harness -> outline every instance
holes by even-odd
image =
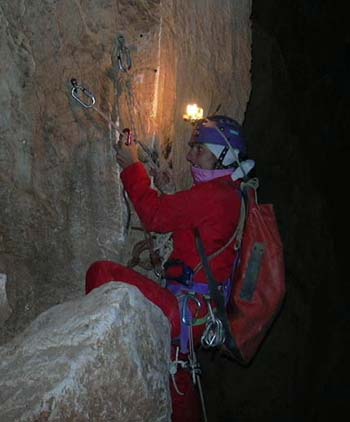
[[[182,271],[180,276],[176,277],[171,277],[165,276],[166,282],[166,287],[178,298],[181,321],[180,348],[182,353],[188,353],[188,347],[190,332],[193,326],[206,324],[206,327],[201,338],[201,345],[206,348],[219,346],[225,342],[225,336],[222,321],[216,316],[211,304],[212,297],[209,284],[195,281],[195,276],[204,266],[203,255],[199,264],[193,269],[180,260],[168,260],[164,265],[164,271],[175,266],[181,267]],[[236,256],[232,265],[232,275],[234,275],[239,262],[240,248],[244,228],[245,218],[245,209],[244,200],[242,197],[240,217],[235,231],[228,241],[220,248],[215,252],[206,258],[208,262],[219,255],[233,242],[236,252]],[[203,296],[206,301],[208,308],[208,314],[201,318],[197,318],[193,316],[189,305],[190,300],[195,301],[199,312],[201,306],[197,296],[198,294]],[[230,299],[233,285],[233,276],[218,285],[218,293],[223,296],[224,306],[226,307]]]
[[[191,372],[193,384],[198,386],[202,408],[204,422],[207,422],[207,417],[205,403],[200,379],[201,371],[199,363],[195,352],[192,326],[197,326],[207,324],[201,338],[201,342],[204,347],[214,347],[221,344],[225,341],[225,333],[220,319],[216,317],[215,313],[211,305],[210,293],[208,284],[198,282],[194,280],[195,271],[181,261],[175,261],[173,265],[180,265],[183,270],[182,275],[178,277],[170,277],[166,279],[166,287],[177,297],[178,301],[181,319],[181,325],[180,338],[172,341],[181,343],[176,348],[176,353],[175,360],[170,363],[169,371],[175,391],[180,395],[185,395],[178,388],[176,384],[175,378],[178,368],[187,369]],[[207,303],[208,312],[204,317],[198,318],[193,314],[189,305],[192,300],[195,304],[198,312],[202,305],[197,295],[201,295]],[[226,307],[230,297],[232,288],[232,280],[230,278],[218,286],[219,289],[223,295]],[[179,350],[184,354],[188,354],[188,360],[184,361],[178,359]],[[168,268],[172,264],[168,261],[165,267]]]
[[[192,327],[207,324],[207,328],[203,334],[201,341],[204,347],[209,344],[212,345],[223,337],[220,321],[215,315],[215,310],[212,309],[209,285],[205,283],[201,283],[194,280],[194,271],[182,261],[177,260],[166,263],[166,269],[174,265],[181,266],[183,270],[181,276],[177,277],[166,277],[166,288],[170,290],[178,299],[181,321],[181,329],[180,338],[174,341],[176,342],[180,341],[180,349],[181,353],[189,353],[189,343]],[[219,289],[223,296],[226,306],[230,297],[232,289],[232,279],[230,278],[220,284]],[[208,312],[205,316],[198,318],[197,314],[200,310],[202,305],[197,295],[202,296],[206,302],[208,308]],[[192,313],[190,306],[190,301],[194,302],[197,308],[195,314]]]

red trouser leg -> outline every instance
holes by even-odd
[[[171,324],[171,337],[173,338],[180,335],[180,319],[177,298],[168,290],[162,287],[150,279],[131,269],[110,261],[97,261],[90,266],[86,274],[86,294],[88,294],[91,290],[111,281],[118,281],[135,286],[141,291],[144,296],[159,307],[167,317]]]
[[[176,388],[184,395],[180,395],[175,389],[172,379],[170,382],[170,386],[172,401],[173,412],[172,415],[172,422],[202,422],[202,411],[198,387],[193,384],[192,375],[188,369],[182,369],[178,368],[178,371],[175,376]],[[179,359],[185,361],[188,359],[187,355],[181,355],[180,353]],[[172,345],[172,359],[175,359],[175,347]]]
[[[86,274],[86,293],[111,281],[118,281],[135,286],[142,292],[144,296],[159,307],[167,317],[171,324],[171,338],[177,338],[180,334],[180,319],[178,303],[176,296],[150,279],[131,269],[110,261],[97,261],[90,266]],[[201,418],[200,402],[197,387],[193,386],[191,374],[188,370],[179,370],[175,377],[178,388],[185,395],[179,395],[175,390],[171,381],[171,392],[173,409],[172,422],[199,422]],[[174,353],[172,349],[172,355],[174,359]]]

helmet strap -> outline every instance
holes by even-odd
[[[239,163],[235,161],[228,165],[224,165],[223,162],[229,150],[229,147],[225,146],[219,156],[215,165],[215,169],[227,169],[231,168],[235,169],[238,167]]]
[[[224,146],[224,147],[219,156],[216,163],[215,167],[216,169],[220,169],[224,167],[223,162],[226,155],[229,149],[227,146]]]
[[[234,149],[230,144],[228,140],[225,135],[221,132],[219,128],[215,127],[216,131],[220,134],[223,139],[224,139],[228,149],[231,149],[234,154]],[[238,167],[241,167],[241,164],[237,156],[237,160],[236,162]],[[246,175],[243,168],[242,167],[242,171],[245,178],[246,176]],[[221,154],[218,160],[219,161]],[[225,155],[227,152],[226,150]],[[229,165],[228,167],[230,167]]]

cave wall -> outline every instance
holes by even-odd
[[[132,44],[143,29],[148,36],[141,40],[136,66],[140,66],[146,59],[155,60],[157,51],[153,46],[158,44],[159,10],[157,2],[140,3],[129,9],[127,2],[70,2],[34,1],[30,2],[3,2],[1,6],[1,79],[2,83],[1,108],[2,112],[1,131],[1,233],[1,268],[8,277],[8,297],[14,313],[6,325],[17,330],[45,308],[83,293],[84,274],[90,262],[99,257],[118,258],[125,239],[124,219],[120,185],[111,147],[116,135],[97,114],[86,112],[71,96],[71,78],[76,78],[96,95],[96,104],[113,122],[123,118],[118,108],[124,94],[120,88],[116,94],[116,37],[128,28],[126,40]],[[155,78],[150,79],[140,94],[144,102],[145,115],[149,115],[152,105]],[[149,19],[145,21],[148,6],[150,10]],[[132,19],[133,25],[130,31],[129,24]]]
[[[193,2],[166,0],[127,1],[121,0],[89,1],[3,1],[0,6],[0,163],[1,197],[0,218],[0,273],[7,275],[6,291],[12,314],[1,328],[1,340],[5,341],[19,331],[38,314],[51,306],[84,294],[84,275],[91,262],[100,259],[110,259],[125,263],[130,255],[130,249],[140,235],[126,232],[127,212],[112,147],[121,128],[128,127],[160,158],[160,166],[172,168],[177,188],[188,186],[190,178],[184,158],[191,127],[181,119],[185,104],[196,99],[208,114],[221,105],[220,111],[233,115],[242,123],[250,92],[251,32],[250,22],[251,0],[225,1],[204,0]],[[96,109],[83,109],[71,95],[72,77],[94,94]],[[127,73],[118,68],[118,38],[122,34],[133,64]],[[90,101],[79,91],[83,100]]]

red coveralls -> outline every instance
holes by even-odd
[[[203,183],[194,185],[191,189],[168,195],[162,195],[151,187],[151,181],[142,163],[138,162],[127,167],[121,174],[121,179],[125,189],[134,206],[139,217],[147,231],[162,233],[173,232],[173,252],[170,259],[182,261],[193,269],[201,260],[196,246],[194,228],[198,229],[205,245],[207,257],[225,245],[234,232],[239,219],[241,197],[239,187],[239,181],[233,182],[230,176],[225,176]],[[177,297],[167,289],[131,269],[110,261],[99,261],[92,264],[86,275],[86,293],[110,281],[121,281],[136,286],[145,296],[162,310],[171,323],[171,336],[173,340],[180,336],[180,315]],[[179,370],[175,377],[177,386],[185,395],[178,395],[171,384],[173,411],[172,420],[178,422],[195,422],[201,420],[201,410],[198,394],[191,381],[191,374],[186,370]],[[232,244],[211,261],[211,267],[218,284],[226,281],[230,276],[235,253]],[[200,345],[200,338],[205,326],[193,326],[194,346]],[[208,283],[203,269],[195,275],[195,282]],[[199,295],[202,306],[198,318],[207,315],[206,301]],[[167,271],[172,276],[178,276],[179,266]],[[190,300],[190,307],[194,313],[197,309],[194,302]],[[172,356],[175,349],[173,345]]]

